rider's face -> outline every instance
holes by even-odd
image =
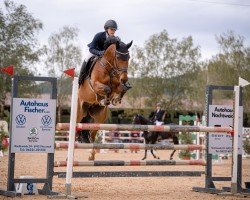
[[[116,29],[112,28],[108,28],[107,31],[109,35],[110,36],[114,36],[114,35],[116,31]]]

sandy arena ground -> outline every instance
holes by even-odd
[[[186,199],[191,200],[200,199],[204,200],[231,199],[250,199],[249,197],[224,196],[193,192],[191,187],[195,186],[204,187],[204,174],[200,177],[164,177],[128,178],[124,177],[120,178],[82,178],[72,179],[72,194],[80,196],[78,199],[110,200],[144,200],[173,199]],[[16,154],[16,167],[15,172],[16,178],[22,175],[30,175],[39,178],[44,178],[46,171],[46,154]],[[178,170],[183,171],[204,171],[204,167],[200,166],[139,166],[134,167],[74,167],[74,171],[115,171],[124,170],[132,171],[136,170],[161,171],[174,171]],[[124,160],[141,159],[144,152],[132,153],[128,150],[120,150],[119,153],[112,152],[97,154],[96,156],[96,160]],[[215,164],[213,171],[214,176],[229,176],[231,172],[230,159],[228,160],[223,160],[222,163]],[[7,172],[7,156],[3,157],[0,157],[0,188],[6,188]],[[53,182],[53,190],[59,192],[65,193],[65,179],[54,177]],[[250,181],[250,159],[243,159],[243,183],[246,181]],[[75,160],[87,160],[89,154],[88,150],[75,150]],[[55,152],[55,160],[65,160],[67,153],[66,149]],[[24,195],[21,199],[28,200],[35,199],[39,200],[44,199],[48,197],[39,195],[33,196]],[[157,154],[163,159],[169,159],[170,151],[158,151]],[[220,188],[223,186],[230,186],[230,182],[216,182],[216,187]],[[65,171],[66,168],[61,167],[59,168],[55,168],[55,171]],[[0,196],[0,199],[12,199],[6,197]],[[148,159],[152,159],[152,155],[148,153]],[[37,184],[38,189],[43,185]]]

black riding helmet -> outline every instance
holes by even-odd
[[[107,20],[104,26],[104,29],[107,30],[109,28],[113,28],[117,30],[118,29],[118,25],[117,25],[116,21],[112,20],[108,20],[108,22]]]

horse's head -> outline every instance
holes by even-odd
[[[149,124],[149,120],[147,119],[143,116],[139,114],[136,114],[133,119],[132,124],[136,124],[145,125]]]
[[[128,78],[127,73],[128,69],[128,65],[130,57],[128,49],[131,47],[133,41],[127,44],[123,43],[119,38],[115,37],[108,37],[105,43],[105,48],[107,48],[105,52],[103,57],[107,60],[108,64],[113,68],[114,72],[118,75],[120,83],[124,84],[127,82]]]
[[[122,73],[121,72],[120,78],[120,82],[122,83],[126,83],[128,79],[127,74],[128,66],[130,57],[128,49],[131,47],[133,41],[129,42],[131,43],[126,44],[122,42],[121,42],[117,45],[116,54],[117,62],[117,66]]]

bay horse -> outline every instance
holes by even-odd
[[[123,96],[130,87],[126,83],[128,80],[127,72],[130,55],[128,50],[131,46],[133,41],[127,44],[123,43],[115,37],[110,37],[106,39],[105,46],[106,49],[102,57],[98,58],[91,68],[90,76],[79,85],[78,94],[77,118],[77,122],[85,122],[104,123],[107,117],[108,109],[108,105],[112,104],[116,105],[121,102]],[[85,141],[83,142],[94,143],[97,132],[95,129],[90,131],[82,131],[82,139]],[[95,160],[95,151],[93,148],[90,157],[89,155],[89,160]]]
[[[173,143],[176,145],[179,144],[179,141],[177,136],[175,135],[179,133],[171,132],[155,132],[143,131],[143,135],[146,144],[157,144],[155,143],[159,140],[169,139],[173,139]],[[136,114],[133,119],[133,124],[148,125],[154,125],[153,122],[146,118],[142,115],[138,114]],[[160,159],[159,157],[154,154],[153,149],[150,150],[154,158],[159,159]],[[177,151],[175,150],[174,149],[170,156],[170,160],[172,160],[175,152]],[[143,160],[147,158],[147,149],[145,149],[145,154],[143,158],[141,159]]]

